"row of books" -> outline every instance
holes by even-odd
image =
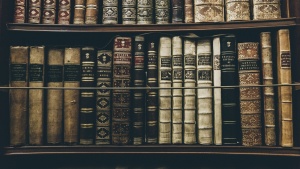
[[[95,0],[75,0],[75,4],[70,0],[15,0],[15,6],[14,23],[27,23],[60,24],[130,24],[156,24],[179,23],[221,22],[228,21],[250,20],[252,18],[254,20],[277,19],[281,18],[280,0],[253,0],[253,4],[248,0],[217,0],[213,1],[185,0],[121,0],[105,0],[101,1]],[[253,13],[253,17],[249,17],[251,13]]]
[[[10,145],[42,145],[45,138],[47,144],[59,144],[63,143],[74,144],[171,144],[236,145],[240,143],[245,146],[262,145],[273,146],[277,145],[289,147],[293,146],[292,92],[291,87],[291,61],[289,33],[289,29],[280,29],[277,35],[277,77],[273,77],[273,57],[270,32],[261,32],[260,37],[260,42],[237,42],[234,34],[209,37],[162,36],[158,38],[150,37],[146,39],[141,35],[130,37],[114,37],[113,49],[97,49],[93,47],[76,47],[10,46],[10,87],[17,87],[10,89]],[[273,84],[276,78],[278,83],[287,85],[278,87],[278,99],[275,99]],[[256,85],[261,84],[267,86],[262,88]],[[19,88],[29,86],[29,89]],[[277,125],[275,117],[279,118]]]

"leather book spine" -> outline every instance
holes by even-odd
[[[241,118],[242,140],[242,145],[247,146],[257,146],[262,145],[262,134],[261,130],[262,126],[261,119],[261,92],[260,88],[252,85],[260,85],[260,70],[259,59],[260,59],[258,51],[259,46],[257,42],[245,42],[243,43],[238,43],[238,68],[240,88],[240,108]],[[252,87],[246,87],[250,85]]]
[[[292,98],[292,86],[278,86],[278,103],[279,125],[279,145],[283,147],[293,147],[293,121]],[[278,84],[288,85],[292,83],[291,68],[291,57],[290,38],[290,34],[288,29],[280,29],[277,33],[277,68]]]
[[[183,78],[184,78],[183,82],[184,86],[183,97],[184,98],[183,103],[183,134],[184,144],[196,144],[196,88],[195,90],[196,84],[196,41],[195,39],[185,38],[184,41],[184,55],[183,68],[184,74]]]
[[[113,87],[114,87],[112,99],[113,103],[112,114],[112,144],[129,144],[131,140],[130,139],[130,131],[131,127],[130,123],[131,109],[131,91],[125,88],[131,87],[131,71],[132,53],[131,55],[132,49],[132,41],[130,37],[116,37],[114,41],[113,60]]]
[[[137,7],[136,9],[137,4],[137,0],[122,0],[122,24],[136,24],[137,22]]]
[[[64,143],[72,145],[73,144],[77,144],[78,142],[79,130],[79,108],[80,90],[76,89],[64,89]],[[81,76],[80,65],[81,60],[80,57],[81,51],[79,47],[66,47],[65,49],[64,60],[64,88],[79,88],[80,86],[80,78],[81,80],[80,74]]]
[[[80,122],[79,139],[79,143],[85,145],[89,144],[94,144],[95,136],[95,91],[92,89],[81,89],[80,92]],[[96,56],[95,49],[92,47],[82,47],[81,50],[81,82],[80,86],[84,88],[95,87],[95,73],[96,75],[95,64]]]
[[[28,18],[28,23],[34,23],[39,24],[41,20],[41,0],[29,0]]]
[[[15,0],[14,7],[14,18],[13,22],[16,23],[25,23],[26,21],[26,16],[27,12],[26,7],[26,0]]]
[[[170,23],[170,1],[168,0],[155,0],[155,23],[158,24],[165,24]]]
[[[182,139],[183,133],[182,134],[183,127],[183,114],[182,110],[183,106],[183,90],[181,89],[177,89],[183,87],[183,53],[182,38],[179,36],[174,36],[172,39],[172,87],[175,89],[172,89],[172,110],[171,114],[172,118],[172,128],[171,126],[172,132],[172,144],[182,144],[183,142],[183,137]]]
[[[85,24],[85,20],[86,8],[86,0],[75,0],[74,8],[73,23],[74,24],[81,24],[79,25]]]
[[[43,1],[43,8],[42,23],[45,24],[55,24],[56,20],[56,0],[45,0],[47,1]]]
[[[224,20],[224,1],[222,0],[217,0],[213,1],[207,0],[194,0],[194,11],[195,17],[194,15],[195,23],[204,22],[223,22]]]
[[[47,143],[50,144],[57,144],[62,143],[63,135],[63,90],[61,89],[47,89],[46,91],[47,93],[46,101],[47,123]],[[47,87],[54,88],[62,88],[63,86],[63,76],[64,54],[64,49],[62,48],[52,47],[48,49],[47,54],[48,60],[47,58],[46,71],[46,79]]]
[[[184,23],[194,23],[194,0],[184,0]]]
[[[133,144],[135,145],[139,145],[144,143],[145,125],[145,90],[141,90],[137,89],[133,91],[133,113],[132,118],[133,116],[132,123],[133,131],[132,135],[133,139]],[[134,87],[145,87],[145,67],[144,69],[145,61],[145,40],[144,36],[135,36],[135,40],[134,45],[135,48],[134,53],[134,76],[133,82]]]
[[[71,0],[59,0],[58,5],[58,15],[57,13],[58,17],[58,24],[62,24],[66,25],[70,24],[70,22],[71,16],[70,18],[71,12]]]
[[[109,144],[111,143],[111,108],[112,104],[111,97],[112,90],[105,89],[112,86],[112,52],[111,50],[98,50],[97,53],[97,87],[100,89],[97,89],[96,104],[96,142],[95,140],[96,145]]]
[[[86,3],[86,9],[85,20],[85,24],[97,24],[98,22],[99,5],[99,1],[97,0],[87,0]]]
[[[118,24],[118,0],[103,0],[103,14],[102,23],[105,24]]]
[[[27,141],[28,131],[27,132],[28,124],[27,120],[28,116],[28,89],[9,89],[9,99],[10,121],[10,145],[15,146],[26,145]],[[9,87],[28,87],[28,70],[29,46],[10,46],[10,76]]]
[[[250,0],[226,0],[226,5],[225,3],[226,9],[226,21],[245,21],[250,20]]]
[[[138,0],[137,3],[137,24],[151,24],[155,23],[153,21],[153,0]]]
[[[265,145],[270,146],[275,146],[276,144],[276,138],[275,119],[275,115],[274,94],[274,87],[272,86],[267,86],[263,88],[262,87],[263,93],[263,99],[264,107],[263,111],[264,117],[264,123]],[[273,64],[272,57],[273,59],[271,40],[271,32],[264,32],[260,33],[260,42],[261,46],[260,46],[262,69],[262,79],[263,85],[273,85]]]
[[[43,130],[44,124],[44,90],[42,89],[29,89],[29,96],[28,100],[29,104],[29,144],[32,145],[43,145],[43,138],[44,134]],[[44,79],[45,47],[43,46],[32,46],[30,47],[29,56],[29,87],[44,87]]]
[[[281,17],[281,9],[280,0],[253,0],[253,20],[261,20],[276,19],[280,19]]]
[[[184,17],[184,1],[180,0],[172,0],[172,23],[183,23]]]

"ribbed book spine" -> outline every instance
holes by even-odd
[[[264,121],[265,145],[270,146],[275,146],[276,144],[276,140],[275,119],[275,115],[274,94],[274,87],[272,86],[267,86],[263,88],[264,113],[263,111],[264,117]],[[261,53],[262,73],[263,85],[273,85],[273,63],[271,39],[271,32],[262,32],[260,35],[260,41],[261,47],[260,51]]]
[[[170,37],[160,37],[158,52],[158,85],[160,89],[159,90],[159,119],[158,117],[159,125],[159,131],[158,140],[159,144],[170,144],[171,142],[171,119],[172,121],[171,112],[172,103],[171,105],[172,94],[171,92],[172,80],[172,66],[171,68],[172,60],[172,42]]]
[[[41,0],[29,0],[28,18],[28,23],[40,23],[41,19]]]
[[[43,8],[42,23],[45,24],[55,24],[56,20],[56,0],[47,0],[43,1]]]
[[[64,143],[69,144],[77,144],[78,142],[79,130],[79,110],[80,90],[76,89],[64,89],[64,139]],[[66,49],[65,47],[64,62],[64,87],[67,88],[79,88],[80,86],[81,73],[80,68],[80,53],[81,49],[78,47],[67,47]]]
[[[26,0],[15,0],[14,3],[14,16],[13,20],[14,18],[13,22],[16,23],[25,23],[26,21],[26,16],[27,12],[26,7]]]
[[[242,140],[242,145],[247,146],[253,146],[262,145],[262,134],[261,130],[262,126],[261,119],[261,92],[260,88],[252,85],[260,85],[260,72],[259,59],[260,59],[258,51],[259,46],[257,42],[246,42],[244,43],[238,43],[238,66],[240,89],[240,108],[241,118]],[[250,85],[252,87],[246,87]]]
[[[79,143],[82,144],[93,144],[95,139],[95,91],[92,89],[81,89],[80,92],[80,122],[79,139]],[[80,86],[84,88],[95,87],[95,64],[96,56],[95,49],[92,47],[85,47],[81,48],[81,81]]]
[[[103,0],[103,14],[102,23],[105,24],[117,24],[118,22],[118,0]]]
[[[172,87],[175,89],[172,89],[172,144],[182,144],[183,142],[183,132],[182,134],[183,128],[183,114],[182,110],[183,106],[183,90],[178,88],[184,87],[183,86],[183,48],[182,43],[183,45],[182,38],[179,36],[174,36],[172,39]]]
[[[29,92],[29,144],[32,145],[42,145],[43,143],[43,138],[44,134],[43,130],[44,124],[44,90],[42,89],[30,89]],[[45,52],[45,47],[43,46],[32,46],[30,47],[29,56],[29,87],[44,87],[44,74]]]
[[[184,23],[194,23],[194,0],[184,0]]]
[[[158,24],[166,24],[170,22],[170,1],[168,0],[155,0],[155,23]]]
[[[86,5],[86,0],[75,0],[74,8],[73,23],[74,24],[84,24],[85,22]]]
[[[46,93],[47,93],[46,101],[47,123],[47,143],[50,144],[57,144],[62,143],[63,139],[63,90],[61,89],[47,89]],[[63,87],[63,76],[64,54],[64,49],[62,48],[52,47],[48,49],[47,54],[48,59],[47,60],[46,69],[46,73],[45,71],[47,82],[46,80],[47,86],[47,87],[56,88],[54,87],[61,88]]]
[[[86,3],[85,24],[97,24],[98,22],[99,5],[99,0],[87,0]]]
[[[112,87],[112,75],[113,77],[112,70],[112,51],[110,50],[98,50],[97,53],[97,87],[100,89],[97,89],[96,104],[96,142],[95,140],[96,145],[109,144],[111,143],[111,105],[112,107],[111,96],[112,90],[109,90],[105,88]]]
[[[184,97],[183,104],[184,102],[183,109],[183,134],[184,144],[196,144],[196,88],[195,90],[196,84],[196,40],[194,39],[185,38],[184,41],[184,52],[183,71],[184,78],[183,82],[185,89],[184,87],[183,96]]]
[[[278,86],[278,102],[279,124],[279,145],[283,147],[293,147],[293,120],[292,97],[292,86]],[[290,38],[290,34],[288,29],[280,29],[277,33],[277,75],[278,84],[288,85],[292,83],[291,68],[291,59]]]
[[[225,9],[226,7],[226,21],[235,21],[246,20],[250,20],[250,0],[226,0]]]
[[[9,94],[9,99],[10,121],[10,146],[16,146],[23,145],[27,144],[27,140],[28,132],[27,133],[28,124],[27,120],[28,116],[28,89],[10,89]],[[10,46],[10,76],[9,87],[28,87],[28,69],[29,47],[27,46]]]
[[[281,11],[280,0],[253,0],[253,20],[260,20],[273,19],[277,19],[281,18]]]
[[[183,23],[184,17],[184,1],[182,0],[172,0],[172,23]]]
[[[71,16],[70,18],[71,12],[71,0],[59,0],[58,7],[58,24],[66,24],[64,25],[70,24],[70,22]]]
[[[195,17],[194,15],[195,23],[204,22],[223,22],[224,20],[224,1],[222,0],[216,0],[212,1],[208,0],[194,0],[194,11]]]
[[[136,24],[137,22],[137,7],[136,9],[137,4],[137,0],[122,0],[122,24]]]

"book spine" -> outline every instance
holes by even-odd
[[[131,91],[125,88],[131,87],[131,71],[132,53],[131,55],[132,49],[132,41],[130,37],[116,37],[114,41],[113,62],[113,87],[115,87],[112,98],[113,102],[112,115],[112,144],[129,144],[131,140],[130,139],[130,130],[131,126],[130,124],[131,108],[130,110],[131,102]],[[122,89],[117,89],[118,88]]]
[[[28,89],[10,89],[9,94],[9,98],[10,120],[10,145],[15,146],[23,145],[27,144],[27,129],[28,125],[27,121],[28,115],[28,107],[27,103],[28,97]],[[28,87],[28,70],[29,46],[11,46],[10,49],[10,84],[9,82],[10,87]]]
[[[64,143],[69,144],[76,144],[78,143],[79,116],[79,106],[80,90],[74,89],[65,89],[64,92]],[[64,87],[67,88],[79,88],[80,86],[80,71],[80,48],[78,47],[67,48],[69,47],[65,48],[64,61]]]
[[[25,23],[26,21],[26,12],[27,14],[26,7],[26,0],[15,0],[14,7],[14,21],[12,22],[17,23]]]
[[[276,145],[276,141],[275,120],[275,115],[274,94],[274,87],[270,86],[268,86],[263,88],[264,109],[264,121],[265,145],[270,146],[274,146]],[[272,54],[271,37],[271,33],[269,32],[262,32],[260,35],[261,53],[262,73],[263,85],[273,85],[273,68]]]
[[[153,0],[138,0],[137,3],[137,24],[153,24]]]
[[[61,89],[48,89],[47,92],[46,104],[47,114],[47,143],[50,144],[57,144],[62,143],[63,133],[63,90]],[[53,88],[57,87],[58,88],[62,88],[63,86],[63,76],[64,54],[64,49],[62,48],[49,48],[47,54],[48,59],[47,60],[46,74],[47,82],[46,80],[47,86],[48,87]]]
[[[81,25],[85,23],[86,6],[86,0],[75,0],[74,9],[73,24],[81,24]]]
[[[281,18],[281,11],[280,0],[253,0],[253,20],[260,20],[273,19],[277,19]]]
[[[43,1],[43,8],[42,23],[45,24],[55,24],[56,18],[56,0],[45,0],[47,1]]]
[[[226,0],[226,21],[235,21],[246,20],[250,20],[250,0]]]
[[[184,91],[183,98],[184,96],[183,114],[184,134],[183,138],[184,140],[184,144],[196,144],[196,88],[195,90],[196,84],[196,41],[193,39],[185,38],[184,41],[184,62],[183,66],[184,72],[184,81],[183,79],[184,87]]]
[[[32,145],[42,145],[43,143],[43,138],[44,134],[43,130],[44,122],[44,90],[42,89],[29,89],[29,124],[29,144]],[[43,46],[31,46],[30,48],[29,61],[29,87],[44,87],[44,69],[45,47]]]
[[[28,23],[40,23],[41,19],[41,0],[29,0],[28,18]]]
[[[171,142],[171,119],[172,121],[171,112],[172,103],[171,105],[172,95],[171,91],[172,79],[172,53],[171,55],[172,49],[172,42],[170,37],[160,37],[158,52],[158,80],[159,94],[158,92],[159,98],[159,131],[158,140],[159,144],[170,144]],[[163,88],[168,88],[166,89]]]
[[[118,22],[118,0],[103,0],[103,14],[102,23],[105,24],[117,24]]]
[[[71,16],[70,18],[71,10],[71,0],[59,0],[58,6],[59,6],[58,12],[57,16],[58,14],[58,24],[63,24],[67,25],[70,24],[70,20]]]
[[[204,22],[223,22],[224,20],[224,4],[223,0],[217,0],[213,1],[207,0],[198,1],[200,0],[195,0],[194,3],[194,15],[195,23]]]
[[[183,18],[184,10],[183,6],[184,4],[182,3],[185,3],[181,0],[172,0],[172,23],[183,23],[184,17]]]
[[[262,145],[262,136],[261,127],[262,129],[261,120],[261,94],[260,87],[253,87],[253,85],[260,85],[260,69],[259,62],[258,43],[254,42],[247,42],[243,43],[238,43],[238,68],[240,88],[240,108],[241,118],[242,140],[242,145],[247,146],[253,146]],[[252,87],[246,87],[250,85]]]
[[[132,0],[130,1],[126,0],[122,0],[122,24],[136,24],[137,22],[137,10],[136,6],[137,4],[137,0]]]
[[[144,142],[144,129],[145,123],[144,125],[145,113],[145,91],[143,90],[134,90],[133,93],[134,97],[133,101],[133,122],[132,120],[133,126],[133,143],[134,145],[143,144]],[[134,87],[145,87],[145,70],[144,66],[145,56],[145,41],[144,36],[136,36],[135,39],[134,68]]]
[[[221,88],[215,88],[213,90],[213,102],[214,108],[213,106],[214,114],[214,144],[217,145],[222,145],[222,113],[221,94]],[[213,84],[215,87],[217,86],[221,86],[221,75],[220,62],[221,50],[221,46],[220,37],[217,37],[213,38],[213,63]]]
[[[278,102],[279,124],[279,145],[283,147],[293,147],[293,131],[292,98],[292,86],[278,86]],[[287,85],[292,83],[291,74],[291,62],[290,39],[290,34],[288,29],[280,29],[277,33],[277,68],[278,84],[282,84]]]
[[[184,23],[194,23],[194,0],[184,0]]]
[[[112,87],[112,75],[113,77],[112,70],[112,51],[110,50],[98,50],[97,53],[97,86],[99,89],[97,90],[96,103],[96,142],[95,140],[96,145],[109,144],[111,143],[111,104],[112,106],[111,97],[111,90],[105,89],[108,87]]]
[[[85,24],[97,24],[98,22],[99,5],[99,4],[98,0],[87,0],[86,3],[86,7],[85,20]]]
[[[79,139],[79,143],[82,144],[92,144],[94,143],[95,135],[95,94],[94,90],[90,89],[84,90],[86,89],[81,89],[80,92],[80,122]],[[92,47],[84,47],[82,48],[81,49],[81,82],[80,86],[86,88],[91,87],[95,87],[95,62],[96,58],[95,49]]]
[[[170,1],[168,0],[155,0],[155,23],[158,24],[166,24],[170,22]]]
[[[181,89],[172,89],[172,115],[171,113],[172,119],[172,144],[182,144],[183,142],[182,134],[183,124],[183,118],[182,120],[183,115],[182,111],[183,105],[183,90]],[[182,38],[179,36],[174,36],[172,39],[172,87],[179,88],[183,87],[183,59],[182,42]]]

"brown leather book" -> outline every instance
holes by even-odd
[[[29,0],[28,18],[28,23],[38,23],[36,24],[40,23],[41,19],[41,0]]]
[[[26,21],[26,13],[27,15],[26,6],[26,0],[15,0],[14,5],[14,21],[12,22],[17,23],[25,23]]]
[[[194,23],[194,0],[184,0],[184,23]]]
[[[59,0],[58,7],[59,8],[58,11],[58,24],[70,24],[70,18],[71,12],[70,8],[71,4],[71,0]]]
[[[246,20],[250,20],[250,0],[227,0],[225,1],[226,15],[226,21],[237,21]]]
[[[98,22],[98,18],[99,4],[98,0],[87,0],[86,3],[86,7],[85,20],[85,24],[97,24]]]
[[[253,0],[253,20],[260,20],[273,19],[277,19],[281,18],[281,11],[280,0]]]
[[[42,23],[45,24],[55,24],[56,22],[56,0],[45,0],[47,1],[43,1],[43,8]]]

